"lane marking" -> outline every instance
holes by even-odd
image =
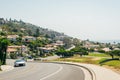
[[[60,69],[55,72],[47,76],[40,79],[40,80],[44,80],[56,74],[62,70],[63,68],[63,67],[59,65],[60,68],[58,68]]]

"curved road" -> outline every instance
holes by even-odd
[[[35,62],[37,63],[27,63],[27,66],[23,67],[17,67],[11,71],[7,72],[0,73],[0,80],[84,80],[84,76],[85,77],[83,72],[79,67],[71,65],[60,64],[50,63],[39,63]]]

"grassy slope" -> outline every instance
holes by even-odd
[[[58,61],[62,61],[75,62],[85,63],[94,64],[101,65],[98,63],[109,58],[110,60],[111,57],[109,55],[97,53],[90,53],[89,55],[81,57],[78,55],[73,56],[75,57],[67,58],[61,58],[56,60]],[[120,69],[120,61],[116,60],[117,61],[113,60],[115,61],[110,61],[103,64],[104,65],[111,66],[115,68]]]
[[[117,60],[113,60],[115,61],[110,61],[103,64],[104,65],[106,65],[111,66],[115,68],[119,68],[120,70],[120,59],[119,61]]]
[[[89,56],[100,57],[110,57],[110,56],[103,53],[89,53],[88,57]]]

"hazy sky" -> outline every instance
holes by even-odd
[[[44,28],[52,29],[57,31],[62,32],[73,37],[76,37],[81,39],[84,40],[84,39],[97,40],[120,40],[120,0],[0,0],[0,17],[7,18],[17,19],[17,20],[21,19],[26,22],[27,22],[40,26]]]

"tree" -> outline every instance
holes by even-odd
[[[2,36],[6,36],[6,33],[4,32],[0,32],[1,37]]]
[[[105,51],[100,49],[99,48],[98,52],[103,53],[105,53]]]
[[[7,51],[7,47],[9,43],[9,41],[5,38],[0,38],[0,61],[1,65],[7,64],[6,63],[6,57]]]
[[[38,27],[36,30],[35,36],[34,34],[35,37],[39,37],[40,33],[40,31]]]
[[[17,59],[17,54],[15,53],[11,53],[10,56],[11,59]]]
[[[120,50],[114,50],[107,53],[112,57],[113,60],[115,55],[116,56],[120,57]]]
[[[60,50],[55,53],[59,56],[65,57],[69,57],[73,56],[73,52],[69,51],[67,51],[60,49],[62,50]]]
[[[38,40],[33,41],[28,44],[28,48],[29,47],[31,52],[34,53],[38,54],[37,53],[37,51],[38,47],[42,47],[47,41],[41,40],[36,39]],[[41,52],[40,55],[42,54]],[[44,44],[44,42],[45,42],[45,43]],[[38,56],[38,55],[37,54],[37,56]]]
[[[13,28],[12,31],[13,32],[18,32],[18,29],[17,28]]]
[[[64,47],[67,49],[71,47],[72,43],[71,38],[67,37],[63,38],[63,40],[64,44],[65,43]]]
[[[46,39],[47,38],[49,38],[51,37],[47,34],[45,34]]]
[[[71,51],[75,53],[75,54],[79,54],[82,58],[82,55],[88,55],[88,49],[83,47],[77,47],[71,50]]]
[[[20,52],[21,56],[23,56],[22,51],[22,44],[23,46],[22,39],[23,35],[21,33],[17,39],[17,41],[20,43],[21,47],[21,51],[20,49],[21,53]]]
[[[28,30],[28,35],[30,36],[34,35],[33,34],[31,30]]]
[[[81,46],[80,40],[76,38],[73,39],[73,44],[76,46]]]

